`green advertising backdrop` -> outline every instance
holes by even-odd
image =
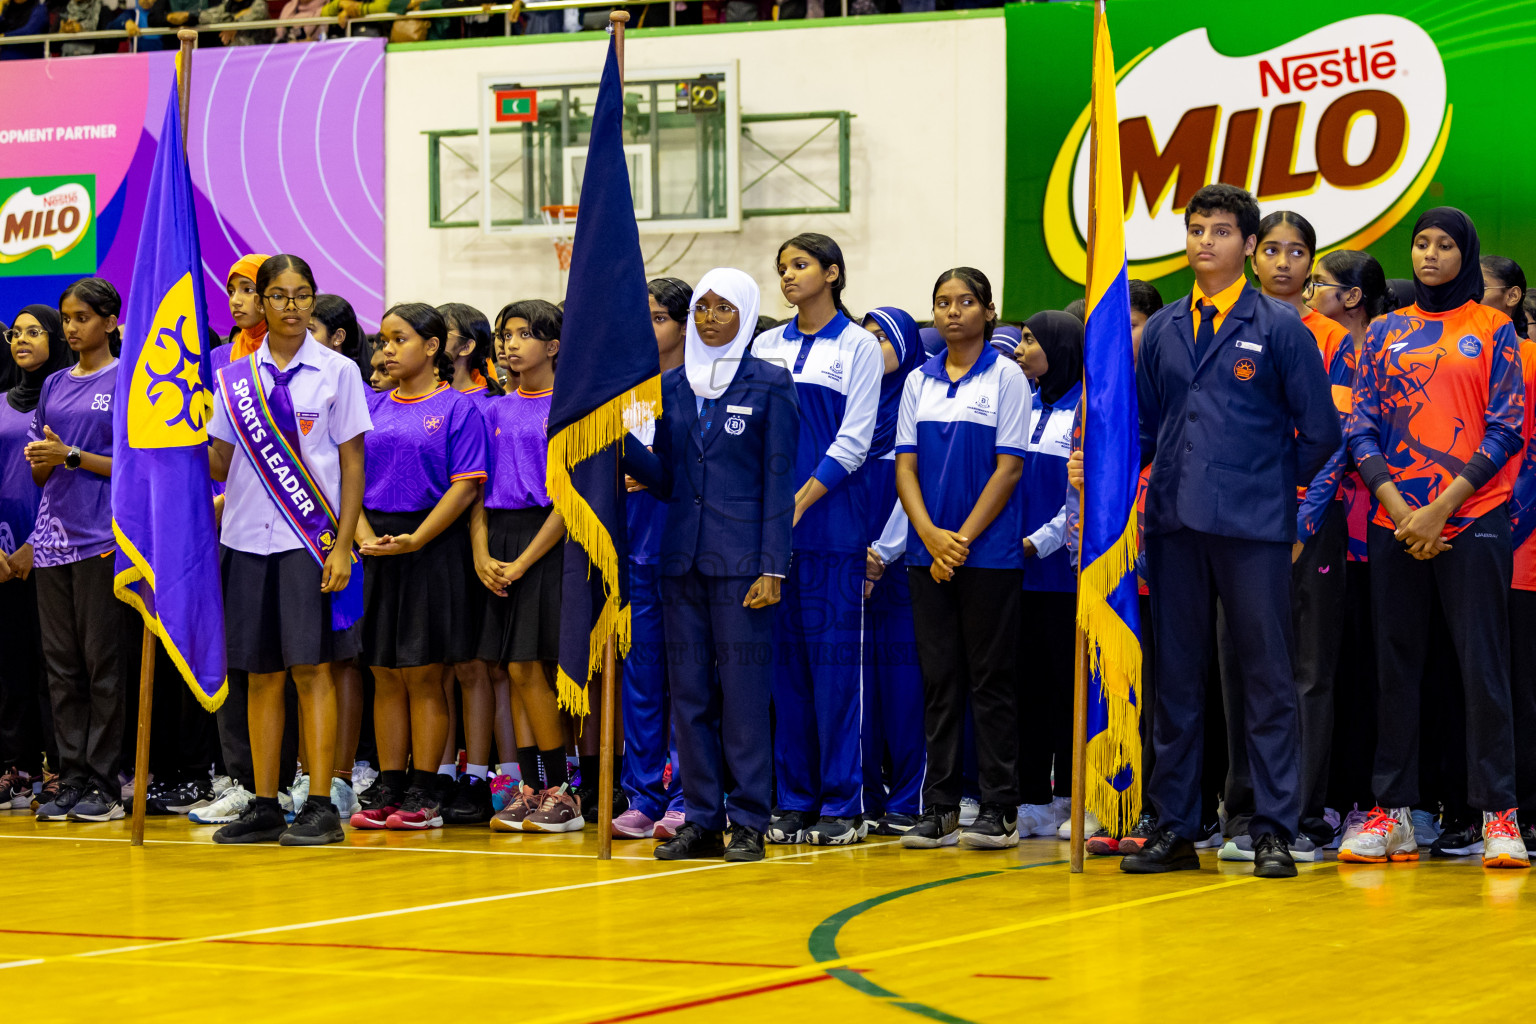
[[[1321,249],[1368,248],[1392,277],[1408,277],[1410,229],[1419,212],[1440,204],[1464,209],[1478,225],[1483,253],[1506,255],[1536,270],[1536,141],[1525,113],[1536,90],[1536,4],[1347,0],[1277,9],[1250,2],[1219,5],[1189,0],[1110,0],[1108,14],[1120,82],[1117,89],[1131,276],[1154,281],[1166,300],[1189,290],[1192,278],[1183,260],[1183,203],[1195,189],[1215,179],[1240,184],[1257,194],[1265,212],[1293,208],[1314,223]],[[1081,298],[1092,16],[1089,2],[1008,5],[1008,151],[1003,316],[1013,320]]]

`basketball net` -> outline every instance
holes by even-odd
[[[552,239],[560,271],[564,273],[568,272],[571,264],[574,238],[572,234],[566,232],[565,228],[573,226],[578,210],[577,205],[550,205],[541,207],[544,223],[549,226],[562,229]]]

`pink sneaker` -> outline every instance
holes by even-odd
[[[629,839],[652,838],[656,827],[654,821],[635,808],[631,807],[612,821],[612,834],[614,838]]]
[[[398,804],[390,803],[378,808],[366,809],[353,814],[350,819],[350,826],[355,829],[372,830],[380,830],[388,828],[387,819],[398,810]]]
[[[669,840],[675,837],[679,828],[683,825],[685,818],[681,811],[668,810],[660,821],[654,825],[653,837],[657,839]]]
[[[420,789],[413,788],[408,790],[399,808],[386,818],[386,827],[392,830],[421,830],[441,828],[443,824],[438,798],[435,793]]]
[[[518,786],[510,776],[498,774],[491,779],[490,786],[493,812],[502,810],[517,794]]]

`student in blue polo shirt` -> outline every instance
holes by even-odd
[[[945,272],[935,285],[933,314],[947,346],[908,377],[901,402],[896,443],[898,495],[911,523],[906,553],[918,651],[924,679],[928,766],[924,784],[924,816],[900,840],[903,846],[924,849],[957,844],[982,850],[1017,846],[1016,642],[1023,580],[1022,519],[1018,487],[1028,444],[1029,392],[1021,369],[988,344],[996,314],[987,277],[965,266]],[[968,689],[973,712],[981,807],[975,822],[960,832],[963,721]]]
[[[796,235],[781,246],[775,264],[784,298],[798,308],[797,316],[757,337],[751,346],[756,357],[789,368],[795,382],[800,415],[795,473],[794,556],[783,585],[783,608],[775,621],[776,664],[773,697],[775,713],[774,759],[780,813],[767,830],[769,842],[844,846],[865,836],[860,730],[861,602],[868,546],[867,483],[861,470],[870,450],[878,412],[883,363],[879,342],[850,316],[840,300],[847,275],[841,249],[823,234]]]

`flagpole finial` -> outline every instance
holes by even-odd
[[[626,10],[620,9],[610,12],[610,23],[627,23],[630,19],[630,15]]]

